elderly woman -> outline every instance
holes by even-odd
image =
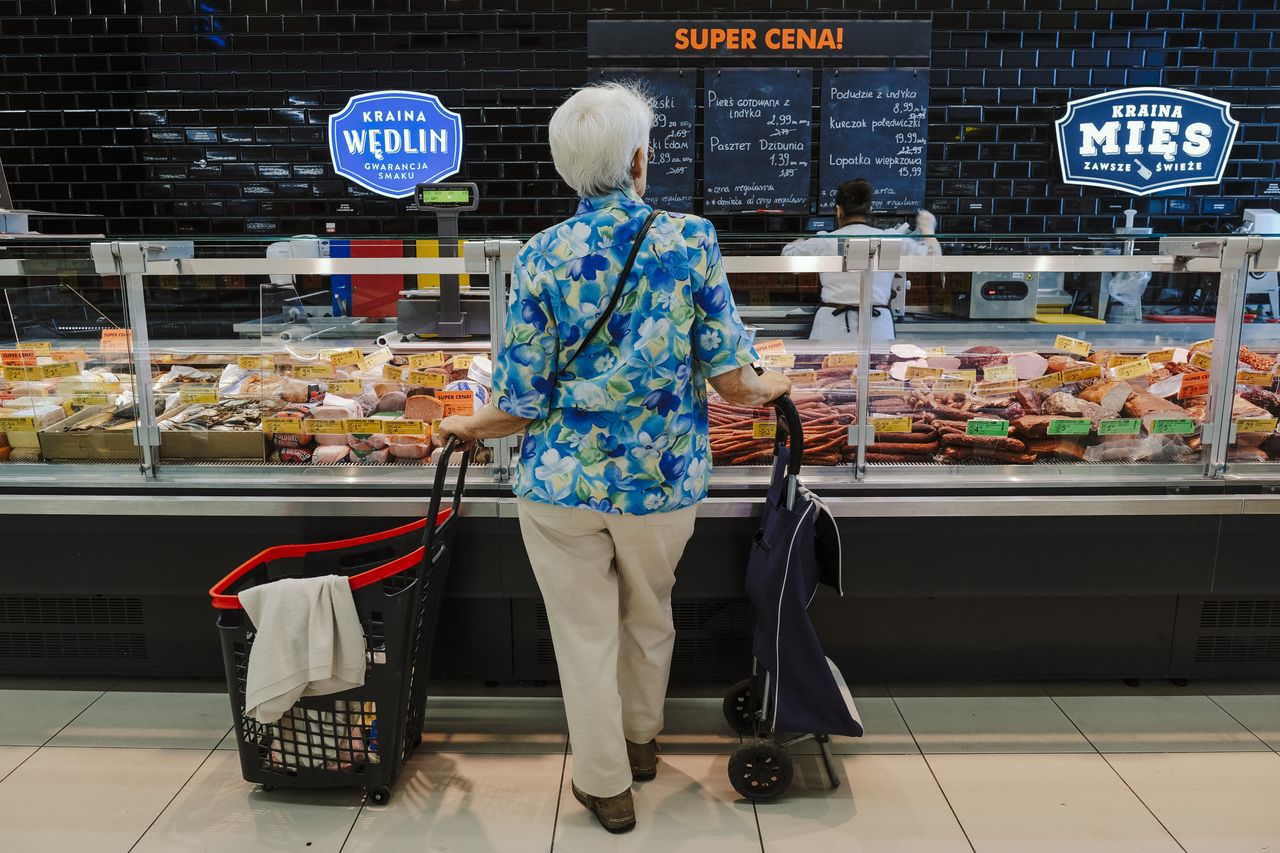
[[[693,531],[697,503],[706,497],[711,464],[706,383],[734,404],[759,406],[789,391],[790,381],[778,373],[757,374],[750,364],[757,359],[727,283],[713,226],[699,217],[653,211],[643,200],[653,110],[645,94],[627,85],[609,84],[580,89],[555,112],[548,131],[556,170],[582,198],[574,217],[533,237],[517,256],[503,350],[495,359],[492,404],[473,416],[445,418],[439,432],[466,441],[524,433],[515,482],[522,536],[546,605],[573,747],[575,795],[611,833],[635,826],[631,782],[653,777],[674,639],[671,598],[676,566]],[[591,337],[617,289],[621,291],[616,307]],[[634,253],[630,275],[621,275]]]

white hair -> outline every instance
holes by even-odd
[[[555,111],[549,123],[549,139],[554,165],[562,179],[583,197],[601,195],[630,185],[632,159],[636,150],[647,148],[653,117],[652,97],[637,84],[612,82],[586,87],[576,92]]]

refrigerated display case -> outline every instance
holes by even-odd
[[[1280,622],[1231,620],[1222,613],[1280,613],[1280,589],[1264,569],[1268,526],[1280,510],[1275,385],[1280,326],[1245,314],[1248,275],[1280,267],[1280,236],[1142,237],[1117,245],[1116,238],[940,236],[941,256],[904,253],[901,236],[832,240],[836,250],[817,257],[783,257],[787,235],[721,238],[724,266],[764,365],[790,373],[810,441],[805,481],[829,501],[856,565],[852,600],[814,602],[838,658],[866,674],[1274,674],[1280,670]],[[0,592],[19,621],[0,627],[0,665],[16,670],[86,670],[101,640],[119,672],[189,672],[217,654],[195,639],[206,622],[201,587],[261,541],[363,532],[421,511],[433,422],[449,408],[482,405],[487,392],[485,361],[501,338],[446,341],[397,334],[393,323],[323,316],[332,275],[400,275],[408,288],[426,276],[468,274],[504,294],[516,240],[468,240],[461,258],[265,258],[262,241],[206,241],[7,245],[0,268],[6,298],[4,418],[11,462],[0,466],[0,511],[24,530],[13,550],[17,566],[52,559],[71,564],[72,552],[49,547],[71,527],[81,532],[68,574],[4,573]],[[472,477],[451,600],[443,673],[500,679],[555,677],[545,621],[521,547],[509,485],[513,442],[491,442]],[[773,426],[770,413],[731,406],[711,396],[714,480],[678,586],[676,676],[717,678],[746,641],[739,561],[764,487]],[[895,276],[896,336],[879,340],[866,325],[840,340],[807,339],[824,276]],[[62,619],[50,600],[92,609],[95,597],[139,602],[146,628]],[[954,293],[1011,301],[1029,298],[1033,284],[1037,303],[1031,320],[956,308]],[[1137,291],[1142,310],[1106,315],[1100,297],[1114,281],[1131,309]],[[140,564],[140,552],[179,566],[161,573]],[[505,298],[490,300],[491,328],[500,331]],[[857,314],[869,317],[876,307],[863,287]],[[145,548],[88,547],[123,537]]]

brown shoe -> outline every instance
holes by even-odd
[[[634,829],[636,822],[632,793],[629,788],[618,795],[605,798],[595,797],[581,791],[576,784],[572,784],[573,793],[578,800],[595,815],[602,826],[611,833],[622,833]]]
[[[654,779],[656,775],[658,746],[655,739],[643,744],[634,743],[628,740],[626,746],[634,781],[645,781]]]

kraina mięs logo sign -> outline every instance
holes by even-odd
[[[1198,94],[1160,87],[1146,87],[1118,90],[1069,102],[1066,114],[1056,122],[1059,154],[1064,183],[1114,188],[1141,196],[1172,188],[1220,183],[1240,123],[1230,116],[1230,103]]]
[[[329,146],[335,172],[380,195],[396,198],[411,196],[418,184],[435,182],[460,170],[463,138],[461,117],[443,106],[435,95],[404,91],[382,91],[352,96],[343,110],[329,117]]]

